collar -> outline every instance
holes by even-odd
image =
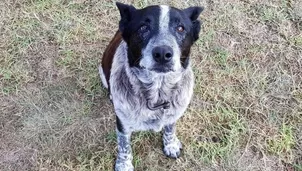
[[[170,107],[170,102],[166,101],[165,101],[162,103],[158,103],[154,105],[153,106],[149,100],[148,100],[147,104],[147,108],[150,110],[155,111],[153,110],[164,109],[169,109]]]

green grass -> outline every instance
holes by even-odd
[[[224,68],[227,68],[227,60],[229,56],[228,52],[226,50],[217,48],[218,49],[214,49],[214,53],[213,58],[216,64]]]
[[[240,144],[240,140],[246,132],[246,126],[242,120],[239,116],[239,114],[235,112],[230,109],[217,105],[217,109],[211,113],[205,113],[201,111],[198,112],[205,121],[205,123],[209,123],[206,125],[206,130],[200,136],[197,140],[192,142],[192,146],[198,151],[200,159],[208,163],[218,163],[221,159],[230,157],[236,148],[239,148]]]
[[[169,4],[181,8],[196,5],[201,5],[206,7],[200,18],[203,22],[200,38],[192,48],[191,58],[195,77],[194,97],[189,108],[184,116],[177,124],[177,134],[184,147],[182,157],[176,160],[166,158],[162,152],[162,142],[160,133],[143,132],[135,133],[132,138],[132,143],[134,158],[133,163],[137,170],[220,170],[275,170],[301,170],[301,164],[302,86],[301,69],[302,43],[301,38],[302,32],[299,1],[238,1],[230,2],[226,0],[220,1],[159,1],[141,0],[132,2],[135,7],[140,8],[153,4]],[[105,48],[117,29],[119,17],[118,11],[113,1],[53,0],[0,1],[1,11],[0,62],[0,170],[60,170],[103,171],[112,170],[117,150],[116,144],[114,111],[106,90],[101,86],[98,71],[98,66]]]
[[[286,20],[286,16],[284,10],[279,8],[273,7],[262,6],[264,7],[260,9],[261,13],[261,20],[270,22],[274,21],[277,22],[281,22],[282,20]]]
[[[298,36],[293,36],[290,41],[292,44],[298,47],[302,47],[302,35],[296,35]]]
[[[279,132],[276,137],[272,137],[272,139],[269,139],[268,142],[268,151],[277,155],[284,158],[283,160],[288,161],[286,162],[290,162],[294,159],[292,159],[293,155],[292,153],[293,147],[295,143],[293,131],[293,128],[290,126],[283,124],[282,125],[279,131]]]

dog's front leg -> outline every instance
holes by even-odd
[[[117,159],[115,165],[115,171],[133,171],[134,169],[133,165],[132,164],[132,159],[133,159],[131,147],[131,132],[125,132],[125,131],[122,127],[120,120],[119,120],[117,116],[117,131],[116,129],[117,134],[118,152]]]
[[[172,123],[174,124],[167,125],[164,127],[163,134],[163,143],[164,147],[163,150],[165,155],[172,158],[177,158],[180,156],[180,152],[182,148],[182,145],[178,138],[177,139],[176,132],[176,123]]]

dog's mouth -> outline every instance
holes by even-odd
[[[173,72],[174,71],[171,65],[163,65],[159,64],[155,66],[150,69],[152,71],[159,73],[164,73]]]
[[[163,65],[159,64],[151,68],[147,68],[143,66],[139,66],[138,68],[142,70],[147,70],[152,71],[158,73],[164,73],[173,72],[175,71],[172,66],[173,65]]]

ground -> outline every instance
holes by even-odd
[[[177,125],[177,133],[184,146],[183,155],[177,160],[166,158],[162,152],[161,133],[142,132],[134,134],[132,144],[134,156],[133,164],[138,171],[182,170],[227,171],[287,171],[302,170],[302,11],[302,0],[177,0],[171,1],[129,0],[124,2],[140,8],[152,4],[168,4],[182,8],[194,5],[204,5],[205,9],[200,18],[203,22],[200,38],[193,47],[191,57],[195,75],[194,97],[188,109]],[[117,29],[119,17],[118,11],[112,0],[0,0],[0,37],[0,170],[7,171],[16,170],[82,170],[101,171],[112,170],[117,150],[116,144],[114,112],[106,90],[101,86],[97,68],[105,48]]]

